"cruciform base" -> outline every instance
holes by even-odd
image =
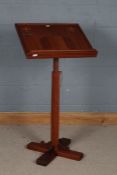
[[[36,161],[36,162],[38,165],[47,166],[50,162],[56,158],[56,156],[59,156],[75,160],[80,161],[83,157],[83,153],[75,151],[69,149],[69,146],[71,142],[71,139],[66,138],[62,138],[58,140],[60,141],[59,142],[57,147],[52,146],[51,142],[46,143],[43,141],[39,143],[33,142],[29,143],[27,146],[28,149],[40,152],[41,152],[45,153],[41,155]]]

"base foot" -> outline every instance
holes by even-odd
[[[75,151],[69,149],[69,146],[71,142],[71,139],[64,138],[60,138],[62,139],[59,139],[59,143],[57,148],[54,148],[51,144],[51,142],[46,143],[42,141],[43,142],[38,143],[34,142],[29,143],[27,146],[28,149],[36,151],[43,152],[44,154],[37,159],[36,163],[39,165],[46,166],[52,161],[57,157],[55,156],[59,156],[67,158],[74,160],[80,161],[83,157],[83,153]]]
[[[51,143],[50,142],[46,143],[42,141],[43,142],[38,143],[34,142],[30,142],[26,147],[31,150],[36,151],[43,152],[44,153],[50,149],[51,147]]]
[[[50,149],[52,150],[49,150],[46,152],[36,160],[36,164],[44,166],[46,166],[52,161],[56,158],[57,155],[55,151],[53,150],[55,149]]]
[[[83,158],[84,154],[80,152],[75,151],[67,149],[58,149],[57,154],[57,155],[65,158],[69,158],[70,159],[79,161]]]

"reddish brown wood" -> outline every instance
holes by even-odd
[[[52,80],[52,92],[51,107],[51,135],[52,145],[54,145],[56,147],[58,145],[59,131],[59,102],[60,98],[59,100],[60,96],[60,76],[61,72],[59,70],[59,60],[60,59],[56,58],[54,59],[53,60],[53,65]]]
[[[58,149],[57,154],[57,155],[62,157],[67,158],[74,160],[80,161],[83,157],[84,156],[83,153],[75,151],[74,151],[67,149],[63,148],[65,149],[60,148],[62,149]]]
[[[52,142],[47,142],[49,143],[42,142],[38,143],[34,142],[29,143],[27,146],[28,149],[44,153],[44,154],[41,155],[36,161],[37,164],[44,166],[46,166],[52,161],[57,157],[55,156],[60,156],[66,158],[68,158],[74,160],[80,161],[83,157],[83,153],[75,151],[70,150],[69,147],[69,146],[71,142],[71,140],[66,138],[62,138],[58,140],[58,145],[55,147],[56,146],[52,145]]]
[[[27,148],[36,151],[42,152],[45,154],[43,154],[37,159],[36,163],[43,166],[46,166],[58,156],[59,156],[75,160],[81,160],[83,157],[83,153],[75,151],[73,151],[69,149],[69,145],[71,142],[71,140],[65,138],[59,139],[59,109],[60,91],[60,76],[61,72],[59,70],[59,60],[58,58],[54,58],[53,60],[53,64],[52,81],[52,89],[51,114],[51,142],[46,143],[44,142],[38,143],[32,142],[27,145]]]
[[[43,58],[57,58],[55,57],[64,58],[71,58],[76,57],[74,58],[83,57],[92,57],[96,56],[97,52],[91,45],[88,40],[84,33],[78,24],[63,24],[43,23],[35,23],[37,24],[32,23],[26,24],[28,23],[21,23],[15,25],[24,49],[24,51],[28,58],[34,59]]]
[[[46,152],[36,160],[36,163],[43,166],[46,166],[52,161],[56,158],[57,154],[53,148],[52,148]]]
[[[27,145],[27,148],[36,151],[43,152],[42,156],[37,159],[36,163],[40,165],[46,166],[47,165],[53,160],[54,160],[56,156],[59,156],[75,160],[81,160],[83,157],[83,153],[75,151],[69,149],[69,146],[71,142],[71,140],[66,138],[59,139],[59,111],[60,89],[60,77],[61,71],[59,71],[59,59],[58,57],[62,58],[85,57],[92,57],[96,56],[97,52],[91,45],[82,30],[78,24],[42,24],[24,24],[20,23],[22,24],[16,24],[16,28],[18,33],[25,52],[28,58],[34,59],[41,58],[53,58],[53,63],[52,82],[52,86],[51,109],[51,141],[47,143],[43,142],[38,143],[32,142]]]
[[[50,142],[46,143],[42,141],[42,142],[39,143],[35,142],[30,142],[26,147],[31,150],[42,152],[44,153],[48,151],[51,147],[51,143]]]

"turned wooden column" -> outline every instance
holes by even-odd
[[[59,58],[54,58],[53,61],[53,65],[52,80],[52,89],[51,94],[52,92],[51,97],[51,136],[52,146],[57,147],[59,139],[59,109],[60,93],[60,77],[61,71],[59,71]]]

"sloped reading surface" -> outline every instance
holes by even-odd
[[[78,24],[58,24],[30,23],[31,24],[18,23],[17,25],[16,23],[16,28],[23,46],[24,51],[28,58],[33,58],[31,59],[40,58],[51,58],[55,57],[64,58],[71,58],[76,57],[74,58],[83,57],[95,57],[97,53],[97,51],[92,47],[84,33]]]

